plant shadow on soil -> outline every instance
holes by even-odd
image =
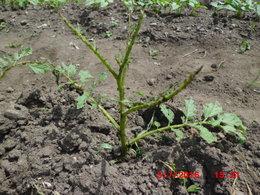
[[[118,147],[119,142],[117,133],[98,110],[87,108],[76,110],[75,99],[78,95],[77,91],[69,87],[57,92],[55,80],[51,75],[39,76],[33,74],[24,66],[11,71],[0,83],[0,165],[0,194],[39,194],[41,190],[46,194],[167,194],[189,194],[185,188],[192,184],[200,184],[202,190],[193,194],[231,194],[232,190],[239,194],[249,194],[250,189],[254,195],[260,192],[260,177],[258,169],[260,165],[259,122],[259,94],[245,86],[253,79],[259,69],[260,60],[260,23],[253,20],[240,20],[230,17],[221,17],[213,19],[211,10],[202,10],[196,18],[186,15],[176,17],[172,15],[147,17],[139,37],[140,43],[135,46],[133,54],[135,60],[130,65],[127,83],[127,95],[132,98],[138,98],[132,91],[142,91],[148,96],[155,96],[172,83],[180,83],[186,75],[200,65],[204,65],[204,69],[192,84],[173,100],[167,104],[181,116],[184,99],[192,98],[200,106],[206,103],[218,101],[223,107],[225,112],[234,112],[242,118],[248,128],[248,139],[245,144],[239,146],[237,136],[224,136],[219,142],[209,145],[196,135],[190,135],[189,130],[185,133],[188,137],[177,143],[174,132],[165,132],[159,135],[147,137],[137,144],[143,150],[139,157],[132,155],[124,162],[116,162],[112,151],[101,148],[100,144],[107,143]],[[77,38],[68,30],[54,11],[37,8],[30,9],[13,11],[7,10],[3,11],[0,20],[6,22],[9,32],[2,30],[0,34],[1,45],[0,49],[1,53],[11,52],[17,49],[4,47],[11,42],[21,42],[23,46],[32,46],[34,52],[31,58],[45,57],[56,63],[78,63],[82,69],[88,69],[94,76],[105,69]],[[66,15],[75,24],[79,23],[88,36],[95,39],[100,51],[105,53],[108,60],[112,61],[117,49],[124,48],[126,18],[120,5],[114,3],[106,9],[92,11],[74,6],[69,6]],[[157,178],[157,171],[170,171],[161,161],[168,163],[176,163],[176,171],[201,172],[201,178],[189,178],[186,187],[180,184],[179,179]],[[129,116],[127,133],[131,139],[143,130],[150,119],[152,110],[146,110]],[[107,93],[110,98],[115,96],[115,83],[110,76],[107,81],[97,88],[97,92]],[[251,39],[252,49],[242,54],[237,51],[240,42],[246,39]],[[240,178],[215,178],[214,173],[222,171],[226,173],[234,171],[240,173]],[[104,106],[113,117],[118,117],[117,107],[114,102],[103,101]],[[154,58],[148,56],[149,49],[156,49],[161,52]],[[111,26],[111,18],[118,20],[118,27]],[[252,24],[256,24],[257,28],[254,32],[249,29]],[[105,37],[108,30],[114,33],[110,38]],[[162,117],[156,116],[163,122]]]

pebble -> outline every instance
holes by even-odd
[[[147,192],[146,191],[146,185],[144,183],[140,185],[139,184],[138,189],[143,193]]]
[[[236,190],[235,195],[245,195],[245,193],[241,191]]]
[[[48,27],[48,24],[44,24],[37,26],[38,30],[40,28],[44,28],[43,29]]]
[[[14,90],[12,87],[8,87],[6,90],[7,93],[11,93],[15,91]]]
[[[218,68],[218,65],[217,64],[213,64],[212,63],[211,68],[216,69]]]
[[[159,66],[162,64],[159,62],[154,62],[154,65]]]
[[[155,85],[156,81],[156,79],[155,78],[151,78],[151,79],[147,81],[148,85],[152,86]]]
[[[26,119],[28,115],[28,113],[25,109],[21,110],[18,110],[14,108],[11,108],[7,110],[4,113],[4,117],[9,118],[7,119],[13,120]]]
[[[150,23],[150,26],[157,26],[157,23]]]
[[[167,81],[168,80],[172,79],[172,75],[168,74],[166,77]]]
[[[205,75],[207,76],[204,76],[203,80],[208,82],[212,82],[214,80],[214,76],[210,75]]]
[[[23,20],[19,23],[23,26],[27,25],[27,20]]]

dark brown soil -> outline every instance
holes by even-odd
[[[202,190],[194,194],[230,194],[235,195],[260,194],[260,152],[259,135],[260,112],[259,89],[246,87],[256,76],[260,68],[260,23],[251,17],[241,20],[228,16],[212,16],[213,10],[201,10],[195,18],[187,13],[180,16],[170,15],[148,15],[143,24],[141,32],[132,54],[135,59],[130,65],[127,81],[127,95],[131,98],[137,98],[133,91],[141,91],[150,96],[160,93],[171,83],[179,83],[187,77],[185,76],[203,64],[203,69],[193,83],[167,105],[183,110],[184,99],[193,98],[200,109],[206,103],[218,101],[223,107],[224,111],[237,114],[248,128],[248,139],[244,145],[238,144],[236,136],[227,136],[217,143],[209,145],[196,136],[191,136],[177,143],[174,133],[167,132],[160,136],[151,136],[139,142],[142,152],[139,156],[131,155],[124,161],[117,161],[112,151],[101,148],[100,144],[104,143],[119,146],[118,134],[98,110],[87,108],[80,110],[75,109],[75,99],[78,95],[75,90],[67,88],[58,93],[55,80],[51,74],[37,76],[26,67],[19,67],[10,71],[0,83],[0,194],[52,194],[56,195],[69,194],[79,195],[84,194],[163,194],[189,194],[186,189],[193,184],[200,184]],[[106,70],[92,53],[72,33],[61,20],[55,10],[30,7],[26,9],[14,11],[2,8],[0,20],[7,24],[0,32],[0,55],[30,46],[34,49],[30,59],[47,58],[56,63],[79,64],[80,68],[89,70],[94,76]],[[93,10],[70,5],[62,12],[74,25],[78,24],[88,37],[94,39],[99,49],[109,61],[114,62],[114,55],[125,46],[127,19],[123,7],[115,3],[104,9]],[[169,171],[161,161],[175,163],[178,171],[195,172],[202,173],[199,179],[189,178],[185,187],[178,179],[156,178],[157,171]],[[147,122],[142,113],[137,113],[129,117],[127,133],[131,138],[143,130]],[[98,92],[106,93],[110,97],[116,97],[117,93],[114,80],[109,76],[106,81],[97,88]],[[239,172],[240,178],[216,178],[214,172],[227,172]],[[113,116],[118,116],[116,103],[105,101],[104,105]],[[240,41],[249,40],[252,48],[244,53],[239,52]],[[151,58],[147,53],[152,49],[161,51],[155,58]],[[7,43],[21,43],[17,48],[8,48]],[[118,20],[118,25],[112,26],[111,20]],[[107,31],[113,32],[112,36],[108,37]]]

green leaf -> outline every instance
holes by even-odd
[[[91,78],[93,78],[91,74],[90,75],[89,71],[81,71],[79,72],[80,80],[82,83],[88,82],[87,81]]]
[[[157,121],[154,121],[153,125],[157,128],[158,128],[162,125]]]
[[[85,104],[89,97],[86,93],[81,94],[83,95],[77,97],[76,99],[77,103],[77,109],[79,109],[83,108]]]
[[[30,47],[26,48],[14,54],[17,55],[17,58],[20,59],[24,57],[28,56],[32,54],[32,49],[33,48]]]
[[[235,134],[239,136],[237,137],[239,137],[241,142],[244,142],[246,139],[246,135],[245,135],[239,131],[233,126],[225,125],[226,126],[222,126],[223,130],[227,133]]]
[[[187,188],[187,192],[190,192],[188,193],[193,192],[198,192],[202,190],[199,186],[201,185],[199,184],[196,184],[192,185]]]
[[[174,128],[170,129],[175,132],[177,137],[176,138],[176,139],[178,142],[182,140],[184,137],[184,136],[183,132],[179,129],[172,129]]]
[[[142,96],[144,95],[144,93],[139,91],[134,91],[135,94]]]
[[[167,119],[169,124],[170,124],[173,122],[174,116],[174,112],[173,114],[172,110],[168,109],[165,104],[161,104],[160,107],[161,111]]]
[[[99,83],[103,81],[107,78],[108,74],[106,72],[102,72],[102,74],[101,72],[98,78],[98,81]]]
[[[221,122],[230,126],[234,126],[239,127],[242,131],[246,131],[246,127],[242,124],[242,121],[238,118],[236,114],[230,113],[224,113],[223,115],[219,116],[219,120],[221,120]]]
[[[103,143],[99,146],[105,149],[109,149],[112,150],[113,148],[113,146],[109,144],[105,143]]]
[[[217,141],[217,140],[216,136],[211,133],[208,129],[203,126],[199,125],[192,125],[190,126],[197,129],[200,131],[200,135],[208,144],[209,142],[209,144],[214,142]]]
[[[76,74],[77,70],[77,66],[75,65],[62,65],[62,67],[65,71],[68,76],[70,77]]]
[[[195,105],[193,100],[191,99],[187,100],[185,100],[185,105],[184,114],[186,118],[185,122],[186,124],[188,120],[192,120],[193,118],[196,114],[196,105]]]
[[[8,61],[7,61],[2,58],[0,58],[0,68],[3,68],[7,66],[8,65]]]
[[[212,104],[214,103],[210,103],[204,106],[203,113],[203,115],[206,121],[208,118],[216,116],[222,113],[223,112],[222,107],[218,104],[220,103],[215,102],[217,103]]]
[[[27,64],[27,66],[29,66],[32,70],[34,73],[39,74],[43,74],[52,70],[51,67],[48,66],[48,65],[40,63],[33,63],[31,64]]]
[[[91,103],[91,105],[90,109],[96,109],[98,107],[96,103]]]
[[[131,100],[125,99],[121,101],[122,103],[126,105],[127,104],[131,104],[133,102]]]

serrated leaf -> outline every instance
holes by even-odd
[[[91,78],[93,78],[91,74],[90,75],[89,71],[85,70],[84,72],[83,70],[79,72],[80,80],[82,83],[88,82],[87,81]]]
[[[242,131],[246,131],[246,127],[242,124],[242,121],[238,118],[236,114],[230,113],[224,113],[224,114],[219,116],[219,120],[221,120],[221,122],[228,125],[233,126],[239,127]]]
[[[62,67],[65,71],[68,76],[70,77],[76,74],[77,72],[77,66],[75,65],[63,65]]]
[[[203,126],[199,125],[191,125],[191,127],[195,128],[200,131],[200,135],[208,144],[209,142],[209,144],[214,142],[217,141],[217,137],[211,133],[208,129]]]
[[[223,112],[222,107],[218,104],[220,103],[215,102],[217,103],[210,103],[204,106],[203,113],[204,119],[207,120],[208,118],[216,116],[222,113]]]
[[[174,116],[174,112],[173,114],[172,110],[168,109],[165,104],[161,104],[160,107],[161,111],[167,119],[168,120],[168,124],[171,124],[173,122]]]
[[[223,130],[227,133],[235,134],[239,136],[240,140],[240,141],[244,142],[246,140],[246,136],[238,130],[233,126],[227,125],[223,126],[222,125]]]
[[[194,102],[194,100],[190,99],[189,100],[185,100],[185,105],[184,114],[186,118],[185,122],[186,124],[188,120],[192,120],[193,118],[196,114],[196,106]]]
[[[43,74],[52,70],[51,67],[48,66],[48,65],[40,63],[33,63],[31,64],[27,64],[27,66],[29,66],[35,74]]]
[[[13,56],[15,60],[18,60],[31,54],[32,54],[32,49],[33,48],[29,47],[27,48],[26,48],[20,51],[14,53]]]
[[[100,146],[101,148],[108,149],[112,150],[113,148],[113,146],[109,144],[105,143],[102,143]]]
[[[83,108],[85,104],[89,97],[86,93],[81,94],[83,95],[77,97],[76,99],[77,103],[77,109],[79,109]]]
[[[176,139],[178,142],[182,140],[184,137],[184,136],[183,132],[179,129],[170,129],[175,132],[177,137],[176,138]]]

